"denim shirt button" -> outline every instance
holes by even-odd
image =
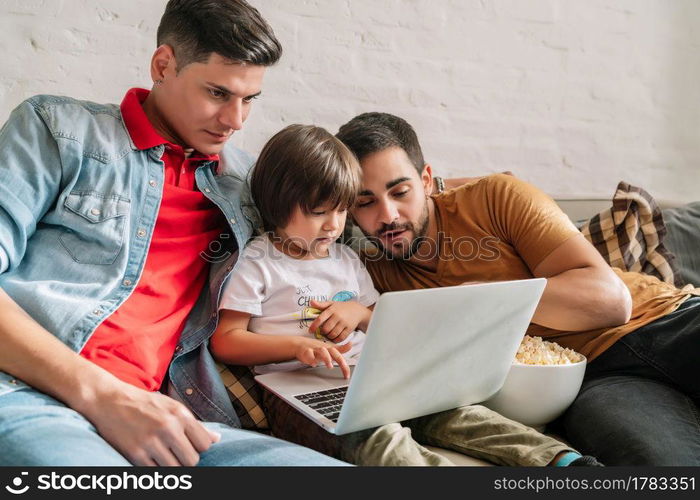
[[[133,283],[130,280],[126,279],[123,281],[123,285],[127,287],[131,285]]]
[[[90,211],[91,214],[97,216],[101,214],[101,212],[100,210],[96,208],[92,208]]]
[[[177,345],[175,349],[175,351],[176,353],[181,352],[183,348],[182,347],[181,345]]]
[[[151,180],[150,179],[149,184],[151,187],[155,187],[157,184],[155,180]]]
[[[139,229],[137,232],[137,236],[140,237],[144,237],[146,235],[146,231],[143,229]]]
[[[97,309],[93,311],[93,315],[94,314],[98,316],[101,316],[103,313],[103,311],[99,309]]]
[[[232,224],[236,224],[236,222],[235,218],[231,218],[230,221]]]
[[[13,385],[17,385],[17,383],[18,383],[16,379],[13,379],[8,382]]]
[[[207,193],[211,193],[211,190],[209,188],[205,188],[204,191]]]
[[[190,396],[191,395],[192,395],[194,391],[193,390],[192,388],[187,388],[185,391],[186,395]]]

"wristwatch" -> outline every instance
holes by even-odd
[[[433,179],[437,189],[437,194],[442,194],[445,190],[445,185],[444,180],[442,177],[438,176],[434,176]]]

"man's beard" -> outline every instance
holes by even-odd
[[[429,221],[428,203],[425,203],[423,212],[417,222],[409,222],[401,224],[394,222],[390,224],[384,224],[371,238],[373,243],[387,256],[408,260],[414,255],[425,238],[427,232]],[[413,240],[406,246],[402,241],[403,251],[399,254],[395,254],[391,248],[386,248],[381,239],[381,235],[389,231],[411,231],[414,236]]]

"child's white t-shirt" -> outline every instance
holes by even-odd
[[[274,335],[296,335],[327,340],[322,336],[316,336],[307,329],[316,317],[311,310],[310,301],[342,301],[355,300],[365,306],[370,306],[376,302],[379,296],[366,269],[354,251],[345,245],[335,243],[329,246],[329,255],[325,258],[305,260],[295,259],[276,249],[266,234],[254,239],[243,249],[222,293],[219,308],[245,312],[251,314],[248,330],[256,333]],[[295,369],[307,366],[295,360],[287,362],[256,366],[255,373]],[[331,345],[340,345],[352,341],[353,347],[344,357],[351,358],[361,350],[365,334],[356,330],[343,342]]]

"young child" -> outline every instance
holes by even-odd
[[[335,362],[349,379],[351,358],[360,352],[372,307],[379,296],[358,256],[348,247],[336,242],[344,227],[348,209],[353,203],[360,187],[361,170],[354,156],[338,139],[320,127],[292,125],[273,136],[263,149],[252,173],[251,192],[262,217],[266,233],[254,239],[241,251],[237,265],[223,292],[220,304],[220,322],[211,340],[211,350],[218,360],[227,364],[253,366],[256,373],[321,365],[331,368]],[[598,463],[591,457],[584,457],[555,440],[480,406],[470,406],[343,436],[331,435],[273,395],[265,393],[266,415],[274,434],[360,465],[451,465],[447,460],[421,446],[411,435],[411,430],[425,443],[444,447],[506,465],[589,465]]]
[[[241,252],[238,263],[222,295],[220,324],[212,340],[212,349],[216,356],[229,364],[254,365],[256,373],[295,369],[322,363],[330,367],[336,362],[348,379],[350,372],[347,359],[360,351],[366,327],[378,295],[367,272],[357,256],[349,247],[336,243],[345,225],[347,211],[359,188],[360,171],[353,154],[325,130],[315,127],[292,125],[274,136],[265,147],[252,174],[251,188],[254,199],[262,215],[266,233],[250,242]]]

